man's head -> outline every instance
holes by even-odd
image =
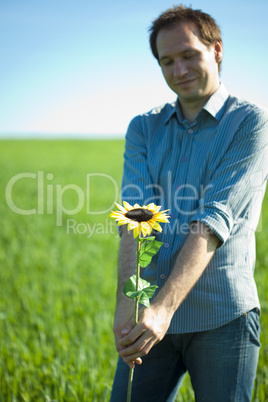
[[[197,11],[179,6],[169,10],[162,14],[152,25],[150,41],[152,50],[159,63],[168,86],[177,94],[183,114],[189,120],[194,118],[212,94],[216,91],[219,86],[219,67],[221,63],[223,54],[220,30],[213,19],[208,15],[198,10]]]
[[[153,22],[150,29],[150,46],[153,54],[159,63],[159,56],[157,46],[157,37],[160,30],[164,29],[168,30],[180,23],[194,23],[198,30],[200,39],[206,46],[211,46],[217,41],[222,42],[221,34],[220,29],[213,18],[208,14],[205,13],[200,10],[194,10],[191,8],[187,8],[182,5],[169,9],[163,13],[156,19]],[[219,73],[220,72],[221,60],[218,64]]]

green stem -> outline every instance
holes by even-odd
[[[140,290],[139,289],[140,269],[139,259],[141,247],[142,242],[140,240],[138,236],[137,241],[137,250],[136,275],[136,291]],[[130,368],[129,374],[128,385],[127,398],[127,402],[131,402],[131,397],[133,378],[134,372],[134,368]],[[135,304],[134,321],[134,326],[136,326],[138,322],[138,312],[139,298],[138,296],[135,300]]]
[[[136,291],[140,290],[139,289],[140,270],[140,266],[139,261],[141,246],[142,242],[138,239],[140,238],[138,236],[137,243],[137,252],[136,273]],[[138,296],[135,300],[135,305],[134,322],[134,326],[136,326],[138,322],[138,312],[139,298]]]
[[[128,385],[127,398],[127,402],[131,402],[132,385],[133,380],[134,368],[130,368],[129,373]]]

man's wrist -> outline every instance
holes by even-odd
[[[156,297],[151,303],[151,307],[154,309],[157,309],[160,315],[165,316],[166,318],[171,320],[174,314],[177,309],[177,307],[170,299],[170,298],[165,297],[161,294],[162,292],[160,291],[158,295]]]

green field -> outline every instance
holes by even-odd
[[[122,140],[100,141],[6,141],[0,141],[1,156],[0,160],[1,192],[0,215],[0,240],[0,402],[31,401],[108,401],[117,359],[112,330],[116,283],[118,238],[114,222],[107,218],[114,200],[119,200],[118,193],[121,179],[124,144]],[[268,197],[266,196],[257,236],[256,278],[262,307],[261,323],[262,329],[261,341],[262,345],[253,401],[268,401],[268,304],[267,300],[268,268],[267,240],[268,236]],[[176,401],[190,402],[195,399],[187,376]]]

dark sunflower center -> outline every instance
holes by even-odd
[[[151,219],[153,217],[153,213],[150,211],[146,209],[141,208],[137,208],[129,211],[125,214],[126,217],[132,220],[139,222],[147,221]]]

